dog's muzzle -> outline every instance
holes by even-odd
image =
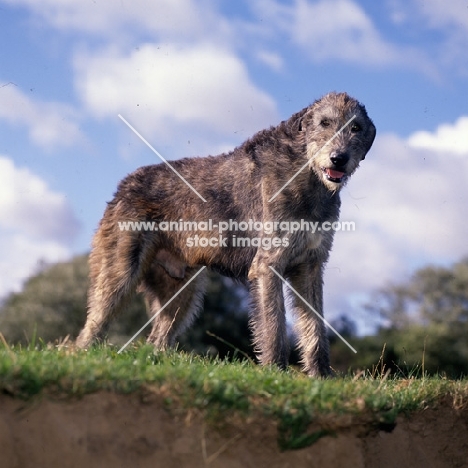
[[[334,152],[330,156],[330,160],[333,164],[333,168],[326,168],[322,169],[326,178],[331,181],[335,183],[341,183],[346,176],[346,173],[342,170],[349,160],[349,155],[345,152]]]

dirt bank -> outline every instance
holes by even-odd
[[[170,413],[164,409],[159,398],[144,398],[140,395],[121,395],[109,393],[97,393],[73,401],[47,397],[27,403],[5,396],[0,396],[0,468],[57,467],[100,467],[133,467],[247,468],[304,467],[337,468],[368,467],[389,468],[468,467],[468,410],[458,411],[449,407],[425,410],[408,418],[400,417],[392,431],[387,432],[348,420],[347,424],[341,423],[334,436],[323,437],[312,446],[298,450],[281,452],[278,447],[276,424],[270,421],[249,419],[241,422],[232,417],[220,425],[205,424],[200,415],[172,408]]]

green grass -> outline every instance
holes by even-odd
[[[41,394],[79,396],[103,390],[121,393],[129,393],[149,389],[160,394],[169,411],[172,407],[201,410],[208,421],[223,421],[226,414],[244,416],[255,414],[276,420],[279,428],[279,441],[282,448],[287,449],[309,445],[322,436],[331,433],[351,420],[390,429],[398,415],[442,404],[466,405],[468,398],[468,380],[453,381],[440,378],[388,378],[388,375],[365,374],[322,380],[308,378],[292,368],[283,373],[275,368],[262,368],[248,361],[234,362],[215,360],[174,351],[154,353],[153,348],[146,345],[138,345],[117,355],[118,348],[108,346],[96,347],[87,352],[58,349],[51,346],[8,347],[0,342],[0,392],[25,400]],[[321,429],[309,433],[309,428],[312,422],[319,422]]]

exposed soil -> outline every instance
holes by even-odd
[[[400,416],[393,430],[386,432],[372,425],[344,419],[336,426],[335,435],[322,437],[312,446],[298,450],[280,451],[278,444],[278,431],[275,423],[266,419],[233,417],[218,423],[206,423],[200,414],[175,409],[165,410],[160,398],[140,394],[124,395],[103,392],[85,396],[81,399],[61,399],[44,396],[29,403],[0,394],[0,468],[57,467],[100,467],[130,467],[251,468],[302,467],[338,468],[368,467],[389,468],[468,467],[468,410],[454,410],[451,405],[428,410],[406,417]]]

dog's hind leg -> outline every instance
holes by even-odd
[[[202,303],[206,280],[205,270],[194,277],[201,267],[193,268],[188,267],[179,260],[172,258],[166,253],[162,255],[158,253],[156,260],[145,275],[139,288],[144,295],[150,317],[154,317],[152,324],[152,330],[147,341],[153,343],[158,350],[173,346],[177,337],[191,324],[200,308]]]
[[[87,320],[85,326],[77,338],[76,346],[80,348],[86,348],[96,339],[103,339],[106,333],[111,319],[128,303],[136,289],[144,270],[149,266],[152,253],[151,240],[147,238],[147,233],[131,232],[116,232],[117,227],[108,219],[104,218],[93,240],[93,248],[89,258],[90,272],[90,283],[88,293],[88,301]]]

